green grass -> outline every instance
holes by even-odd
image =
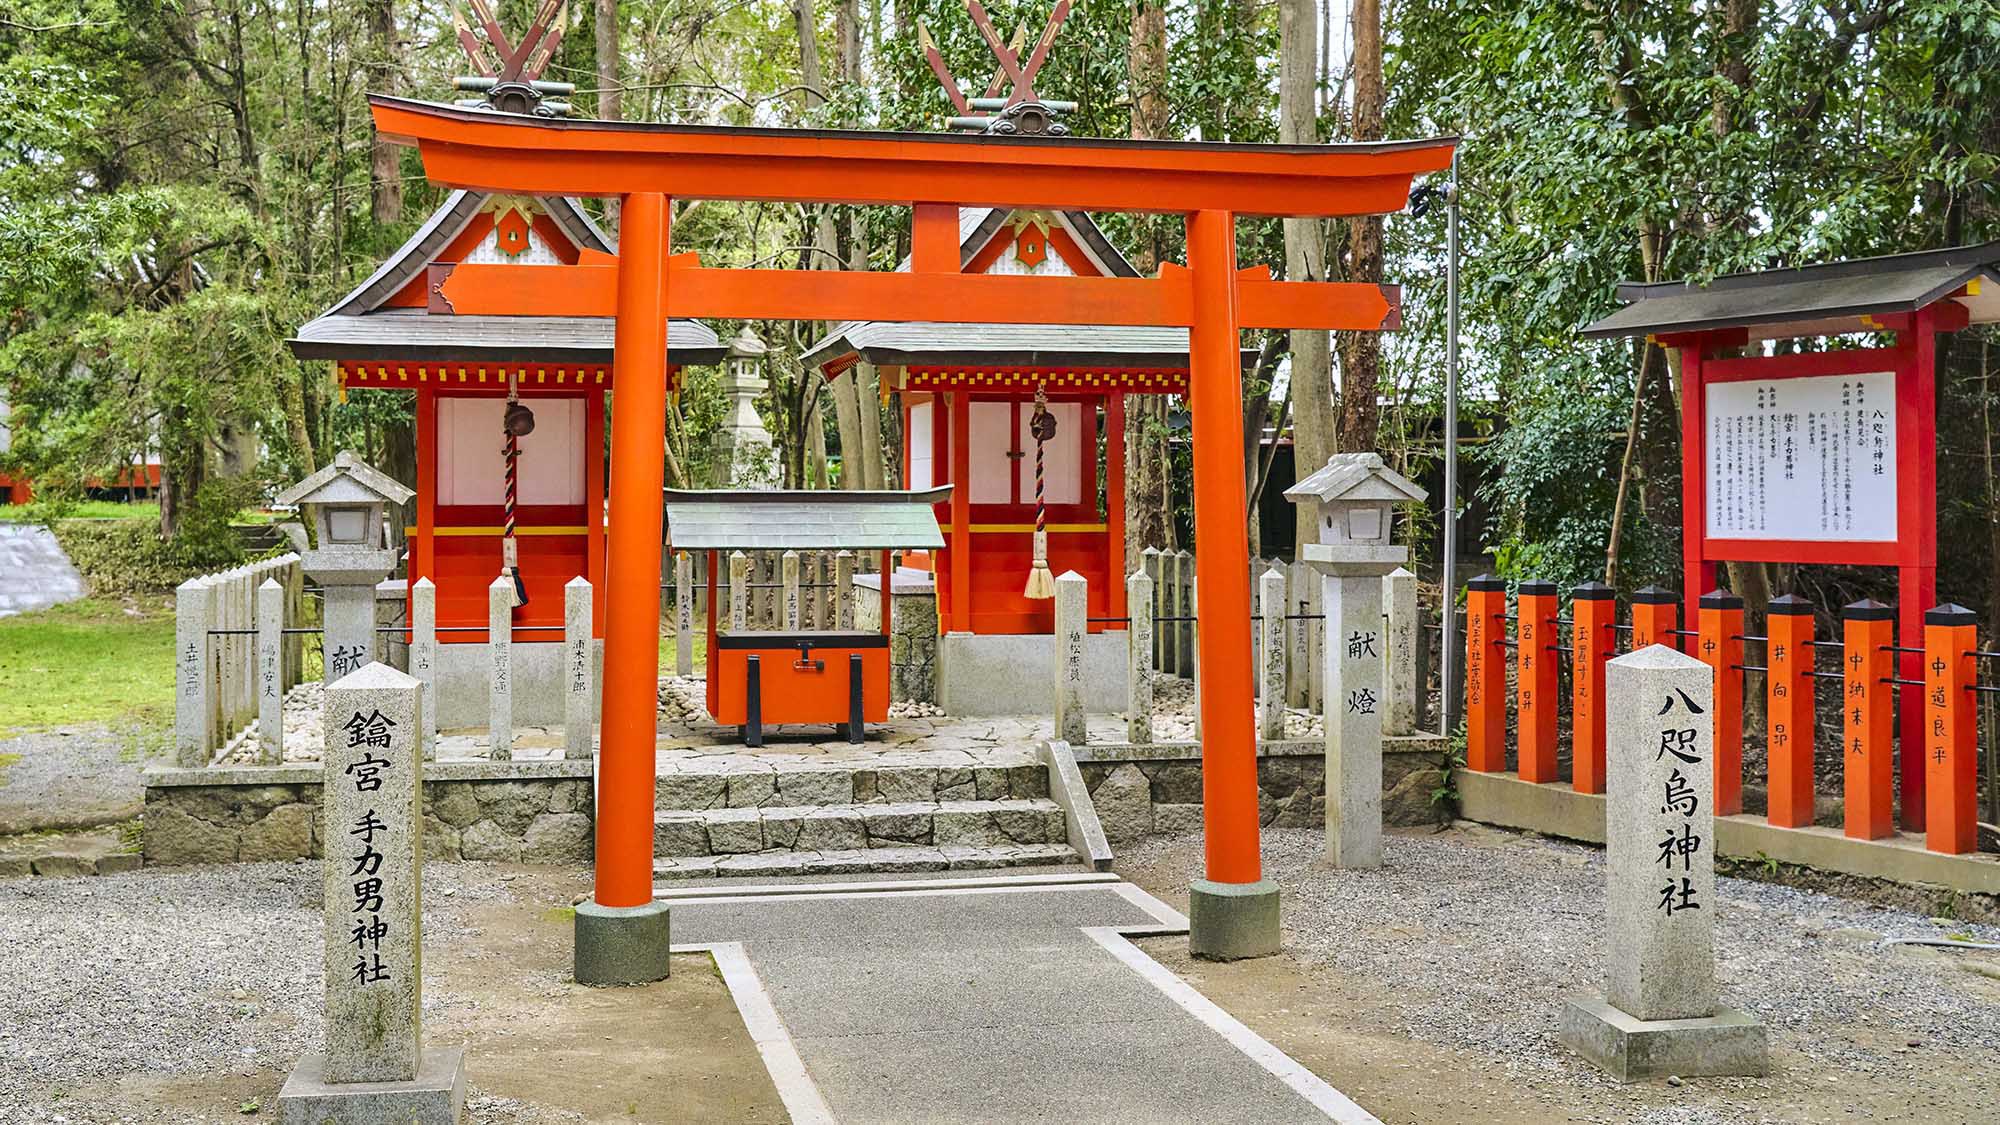
[[[83,723],[128,721],[157,722],[168,718],[173,698],[173,618],[164,604],[86,599],[49,609],[0,619],[0,733]]]
[[[159,507],[157,501],[139,501],[83,500],[61,507],[60,512],[61,518],[96,519],[122,519],[145,518],[157,521],[159,517]],[[44,522],[51,514],[50,509],[37,505],[14,505],[0,504],[0,522]]]

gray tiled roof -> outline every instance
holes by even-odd
[[[667,541],[675,550],[866,550],[943,548],[944,542],[931,505],[949,500],[950,486],[921,491],[666,490]]]
[[[1584,337],[1621,337],[1733,327],[1797,326],[1803,334],[1818,334],[1807,329],[1864,315],[1913,311],[1946,297],[1977,277],[2000,282],[2000,241],[1981,245],[1843,261],[1819,265],[1721,276],[1704,285],[1682,282],[1620,285],[1617,295],[1627,306],[1582,329]],[[1987,322],[1999,314],[1987,301],[1971,302],[1973,323]]]
[[[610,317],[464,316],[429,315],[419,309],[393,309],[358,315],[326,314],[306,324],[289,343],[294,354],[302,359],[505,360],[592,363],[608,363],[612,359],[614,322]],[[676,319],[669,322],[669,358],[677,365],[705,365],[719,362],[727,349],[712,329],[700,321]]]

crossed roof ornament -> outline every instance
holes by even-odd
[[[948,66],[927,27],[919,21],[919,42],[929,65],[960,117],[951,123],[956,127],[981,127],[1010,132],[993,124],[1016,117],[1016,107],[1045,105],[1034,90],[1033,81],[1048,57],[1053,41],[1070,11],[1070,0],[1058,0],[1032,52],[1024,55],[1026,25],[1017,28],[1011,43],[1003,42],[990,17],[979,0],[964,0],[965,6],[980,35],[1000,64],[980,97],[968,100]],[[977,116],[975,110],[999,110],[999,117]],[[1003,101],[1000,94],[1011,85],[1011,91]]]

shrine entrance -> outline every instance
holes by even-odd
[[[1208,625],[1199,635],[1206,876],[1192,888],[1191,948],[1225,958],[1276,951],[1278,940],[1277,888],[1261,877],[1238,330],[1257,327],[1380,330],[1393,324],[1398,293],[1377,284],[1278,282],[1265,268],[1237,269],[1236,214],[1337,218],[1401,210],[1415,176],[1448,168],[1453,140],[1297,146],[742,128],[548,120],[372,95],[374,121],[381,135],[416,145],[431,180],[476,190],[621,197],[623,226],[618,259],[545,268],[563,275],[528,294],[492,266],[461,264],[437,288],[457,315],[614,315],[614,371],[619,400],[612,424],[605,660],[598,784],[595,900],[578,909],[578,944],[600,952],[618,945],[656,912],[652,872],[658,624],[668,317],[1169,326],[1188,329],[1198,600]],[[673,197],[913,206],[911,269],[895,273],[703,268],[695,255],[669,253]],[[960,272],[959,205],[1186,214],[1188,265],[1164,265],[1156,278],[985,275]]]

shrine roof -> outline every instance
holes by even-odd
[[[808,348],[800,360],[808,368],[825,366],[851,356],[873,364],[927,367],[1076,367],[1186,368],[1188,361],[1188,329],[1174,327],[1037,325],[948,322],[915,323],[854,321],[839,324]],[[1086,211],[1057,211],[1062,225],[1105,276],[1137,277],[1141,274],[1109,240]],[[972,207],[960,209],[961,268],[969,266],[1003,229],[1014,209]],[[901,273],[911,268],[907,257],[895,268]]]
[[[471,315],[429,315],[420,309],[388,309],[357,316],[324,315],[302,326],[288,344],[300,359],[523,361],[583,363],[610,363],[613,349],[614,318]],[[669,321],[669,359],[677,366],[719,363],[728,348],[710,327],[701,321],[678,319]]]
[[[806,490],[665,490],[668,542],[673,550],[844,550],[941,549],[945,544],[931,505],[949,501],[951,486],[916,491]]]
[[[610,363],[612,349],[613,317],[430,315],[422,308],[392,307],[388,302],[425,272],[490,200],[491,194],[458,189],[365,280],[286,341],[300,359],[488,361]],[[563,235],[581,249],[615,254],[617,243],[596,225],[575,199],[561,196],[537,196],[536,200]],[[719,363],[727,349],[707,324],[678,318],[669,323],[669,355],[678,366]]]
[[[1967,308],[1971,324],[2000,321],[2000,241],[1985,244],[1720,276],[1703,285],[1687,281],[1620,284],[1616,294],[1627,306],[1581,329],[1585,338],[1610,338],[1748,327],[1757,338],[1832,334],[1871,330],[1862,317],[1915,311],[1941,300],[1956,300]]]

